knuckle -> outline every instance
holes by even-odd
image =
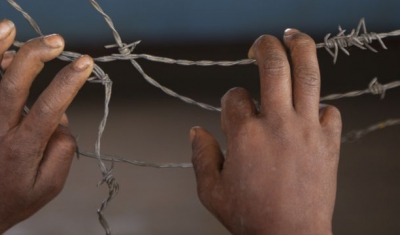
[[[55,83],[55,87],[59,90],[63,90],[65,87],[70,85],[74,80],[70,70],[66,71],[61,71],[61,72],[58,76],[57,82]]]
[[[307,86],[312,87],[318,87],[320,83],[320,78],[319,69],[312,65],[304,65],[300,66],[297,66],[295,69],[295,77],[298,81]]]
[[[40,40],[40,38],[35,38],[28,41],[21,47],[20,52],[21,53],[22,53],[24,57],[28,57],[35,56],[38,50],[38,46],[37,45]]]
[[[58,112],[53,108],[55,107],[57,102],[57,98],[53,96],[46,99],[42,99],[40,100],[40,104],[38,108],[39,116],[54,115]]]
[[[2,95],[6,100],[21,96],[20,88],[13,79],[8,79],[6,83],[2,84],[0,87],[0,91],[2,94]]]
[[[54,178],[47,184],[47,190],[49,193],[50,197],[54,198],[55,197],[60,194],[62,190],[64,185],[63,180],[61,180]]]
[[[69,69],[65,69],[60,72],[57,77],[57,79],[56,88],[60,90],[65,90],[65,88],[70,87],[75,87],[80,81],[80,79],[77,79],[77,75],[75,70],[74,70],[70,67],[66,67]]]
[[[274,76],[278,76],[277,77],[282,75],[282,73],[287,73],[288,71],[288,61],[286,55],[272,50],[266,55],[259,65],[262,69],[266,75],[274,77]]]

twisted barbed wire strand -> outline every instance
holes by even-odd
[[[368,33],[366,26],[365,20],[366,19],[362,18],[359,23],[356,29],[353,29],[349,35],[345,35],[346,30],[343,30],[339,25],[339,32],[335,37],[330,38],[331,34],[327,34],[325,38],[323,43],[318,43],[316,48],[325,48],[329,54],[333,56],[334,60],[334,63],[336,63],[338,58],[339,50],[343,51],[346,55],[350,55],[350,54],[346,47],[355,46],[363,50],[369,50],[377,53],[376,49],[369,45],[376,39],[380,44],[383,49],[387,49],[387,48],[382,39],[391,36],[400,36],[400,30],[396,30],[388,33],[379,33],[379,34],[372,32]],[[331,49],[335,49],[333,53]],[[360,33],[362,28],[362,35]]]
[[[358,130],[351,131],[346,134],[342,136],[341,141],[342,144],[347,143],[351,143],[356,141],[360,139],[366,135],[372,132],[384,129],[391,126],[400,125],[400,118],[396,119],[389,119],[370,126],[369,127]],[[150,163],[145,161],[135,160],[125,158],[116,156],[105,155],[101,155],[102,160],[107,161],[117,162],[129,164],[136,166],[142,167],[161,168],[189,168],[193,167],[192,163]],[[96,159],[96,154],[91,152],[85,151],[80,151],[79,153],[84,156]]]
[[[381,98],[384,98],[385,92],[390,89],[400,87],[400,80],[394,81],[383,85],[379,83],[377,78],[374,78],[369,84],[367,89],[348,92],[340,94],[334,94],[322,97],[320,100],[323,101],[335,100],[343,98],[350,98],[368,94],[381,95]],[[192,163],[151,163],[144,161],[139,160],[135,160],[117,156],[105,155],[101,155],[102,160],[109,161],[120,162],[142,167],[161,168],[188,168],[192,167]],[[342,136],[341,142],[346,143],[353,142],[363,137],[367,134],[371,132],[383,129],[391,126],[400,125],[400,119],[391,119],[377,123],[366,128],[350,132]],[[80,151],[79,154],[90,158],[94,158],[96,157],[95,153],[87,151]]]
[[[109,190],[109,195],[102,203],[100,207],[97,212],[99,217],[99,221],[105,230],[107,235],[111,235],[111,230],[103,214],[103,210],[107,207],[109,203],[117,194],[119,190],[119,186],[112,174],[113,164],[110,169],[107,169],[101,158],[101,139],[104,132],[108,117],[109,111],[109,103],[111,98],[112,88],[112,82],[109,78],[99,66],[95,64],[94,66],[93,73],[95,77],[89,78],[88,81],[93,82],[100,82],[104,85],[105,89],[104,114],[99,126],[98,131],[97,139],[95,145],[95,152],[103,177],[99,184],[107,183]],[[40,28],[34,20],[27,12],[22,9],[22,7],[12,0],[7,0],[12,6],[24,16],[39,35],[43,36]],[[73,52],[68,52],[64,51],[58,58],[65,61],[72,61],[81,56],[81,54]],[[17,42],[13,44],[20,47],[24,44]],[[25,105],[24,111],[29,113],[29,109]]]
[[[235,61],[210,61],[204,60],[200,61],[180,60],[176,60],[169,58],[156,56],[145,54],[132,54],[133,49],[141,42],[139,41],[129,44],[123,43],[121,38],[112,20],[104,11],[97,2],[93,0],[89,0],[93,6],[103,17],[112,31],[116,42],[116,44],[106,46],[107,48],[118,47],[121,54],[115,54],[94,58],[95,61],[100,62],[107,62],[117,60],[130,60],[133,65],[141,74],[148,83],[158,88],[168,95],[179,99],[186,103],[198,106],[204,109],[214,111],[220,111],[220,107],[215,107],[204,103],[198,102],[188,97],[179,94],[168,88],[163,86],[154,79],[144,72],[138,63],[133,60],[138,59],[144,59],[157,62],[190,66],[190,65],[205,66],[211,66],[215,65],[222,66],[229,66],[250,64],[254,63],[254,59],[247,59]],[[330,35],[329,33],[323,43],[316,44],[317,48],[326,48],[329,53],[334,57],[334,61],[336,62],[339,48],[347,54],[349,54],[345,47],[356,46],[362,49],[369,49],[375,52],[377,51],[367,44],[370,43],[374,40],[378,40],[385,49],[387,48],[381,39],[390,36],[396,36],[400,35],[400,30],[393,31],[388,33],[383,33],[379,34],[367,32],[364,19],[361,19],[359,24],[356,30],[353,29],[351,35],[344,35],[345,30],[343,30],[339,27],[340,31],[338,35],[329,39]],[[33,27],[37,28],[40,33],[40,30],[35,21],[18,5],[12,4],[13,6],[18,7],[19,10]],[[69,52],[65,52],[60,59],[66,60],[69,54],[75,54],[75,57],[81,54]],[[335,47],[335,54],[330,49]],[[360,35],[361,27],[364,33]],[[10,2],[16,2],[13,0],[7,0]]]
[[[400,87],[400,80],[398,80],[385,84],[381,84],[378,82],[378,78],[374,78],[369,84],[367,89],[361,90],[357,90],[344,93],[340,94],[332,94],[322,97],[321,97],[320,101],[324,101],[335,100],[343,98],[347,98],[360,96],[366,94],[380,95],[381,97],[379,98],[383,99],[385,96],[387,90],[393,89],[399,87]]]
[[[397,125],[400,125],[400,118],[396,119],[389,119],[385,121],[377,123],[366,128],[359,130],[352,131],[343,136],[342,137],[341,142],[344,143],[350,143],[358,140],[368,134],[375,131],[384,129],[385,128]]]
[[[122,40],[111,19],[101,8],[97,2],[93,0],[89,0],[97,11],[102,14],[112,31],[117,45],[106,46],[107,48],[118,47],[120,54],[114,54],[110,56],[95,58],[95,61],[105,62],[115,60],[130,60],[134,67],[139,71],[146,81],[160,89],[167,94],[180,99],[186,103],[193,104],[212,111],[220,111],[220,109],[212,106],[195,101],[187,97],[180,95],[168,88],[161,85],[145,73],[141,67],[134,59],[146,59],[152,61],[172,64],[187,65],[210,66],[214,65],[225,66],[241,65],[254,63],[255,61],[251,59],[247,59],[235,61],[200,61],[178,60],[144,54],[132,54],[133,49],[140,41],[134,43],[128,44],[123,43]],[[111,230],[102,214],[102,212],[107,206],[111,199],[115,197],[119,187],[112,175],[112,165],[110,171],[105,167],[100,151],[101,138],[105,128],[109,112],[108,107],[111,96],[111,91],[112,83],[109,78],[99,66],[95,65],[94,72],[95,77],[88,78],[88,82],[93,82],[102,83],[105,87],[105,102],[104,115],[99,127],[98,137],[95,146],[95,155],[99,162],[100,167],[103,174],[103,178],[100,184],[106,182],[109,187],[109,196],[102,204],[98,211],[99,219],[107,234],[111,234]],[[344,31],[339,26],[339,35],[329,39],[330,35],[326,35],[324,43],[317,44],[317,48],[325,48],[334,58],[336,63],[339,49],[349,55],[345,47],[356,46],[362,49],[368,49],[375,52],[377,51],[367,44],[377,39],[386,50],[386,46],[381,39],[388,36],[396,36],[400,35],[400,30],[382,34],[371,33],[367,33],[364,19],[362,19],[356,30],[349,35],[344,36]],[[13,0],[7,0],[10,4],[24,16],[39,35],[43,35],[39,27],[30,15],[26,12]],[[71,61],[82,55],[78,53],[65,51],[57,58],[67,61]],[[354,93],[342,97],[351,97],[357,95]],[[16,42],[15,45],[21,47],[23,43]],[[359,35],[361,26],[363,29],[363,34]],[[377,93],[378,91],[368,90],[372,93]],[[334,54],[330,49],[335,48]],[[109,159],[114,161],[114,158]]]

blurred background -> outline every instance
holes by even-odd
[[[281,39],[284,30],[289,27],[297,28],[309,34],[319,43],[328,32],[336,35],[338,24],[349,31],[357,26],[360,18],[365,17],[368,29],[373,32],[384,32],[400,29],[400,1],[343,1],[288,0],[282,1],[254,0],[248,1],[218,0],[187,1],[183,0],[129,0],[110,1],[102,0],[98,2],[112,18],[125,43],[142,40],[134,52],[190,60],[236,60],[246,58],[248,50],[256,38],[263,34],[272,34]],[[225,140],[220,128],[219,114],[192,106],[170,97],[145,82],[128,61],[98,63],[114,82],[109,120],[102,144],[103,153],[156,163],[177,162],[190,162],[191,154],[188,135],[191,126],[202,125],[216,136],[224,149]],[[334,234],[400,234],[400,125],[372,133],[356,142],[342,145],[337,197],[334,219]],[[193,169],[156,169],[139,167],[117,163],[113,172],[121,187],[120,193],[105,212],[115,234],[172,234],[214,235],[229,234],[202,206],[197,198]],[[107,186],[95,187],[101,176],[96,160],[81,158],[74,161],[69,179],[62,194],[33,217],[10,230],[7,234],[105,234],[97,220],[96,210],[107,195]],[[118,52],[114,49],[104,49],[104,45],[114,44],[112,34],[101,16],[92,7],[88,1],[75,0],[65,1],[21,1],[20,5],[38,22],[44,34],[59,33],[66,38],[66,50],[89,54],[95,57]],[[146,72],[162,84],[183,95],[218,106],[222,96],[229,88],[240,86],[249,90],[256,100],[259,96],[258,70],[254,65],[228,67],[185,67],[138,60]],[[400,79],[400,38],[385,39],[388,50],[383,50],[377,42],[372,44],[380,53],[351,48],[349,57],[341,53],[336,66],[328,53],[322,48],[318,53],[322,77],[322,95],[365,89],[374,77],[385,83]],[[385,99],[370,95],[330,102],[341,110],[345,133],[391,118],[400,118],[400,89],[387,91]],[[99,123],[102,117],[104,92],[102,85],[87,83],[68,111],[72,132],[79,137],[80,149],[93,150]],[[2,0],[0,4],[0,17],[14,20],[18,30],[17,40],[24,41],[37,36],[19,13]],[[32,104],[59,69],[65,66],[65,62],[51,61],[35,81],[28,104]]]

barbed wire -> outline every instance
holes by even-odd
[[[323,43],[316,44],[317,48],[325,48],[328,52],[334,59],[334,63],[336,63],[338,58],[339,50],[343,51],[346,55],[350,55],[350,54],[346,47],[355,46],[363,50],[369,50],[376,53],[379,52],[370,45],[376,39],[380,44],[383,49],[388,49],[382,40],[382,39],[387,37],[394,36],[400,36],[400,30],[396,30],[391,32],[378,34],[373,32],[368,33],[366,26],[365,20],[366,19],[362,18],[359,23],[356,29],[353,29],[349,35],[345,35],[346,30],[343,30],[339,25],[339,32],[335,37],[330,38],[331,34],[327,34],[325,38]],[[335,49],[333,53],[331,49]],[[362,28],[362,33],[360,32]]]
[[[107,45],[106,48],[117,48],[120,53],[93,58],[95,62],[107,62],[119,60],[126,60],[130,61],[148,83],[158,88],[166,94],[179,99],[186,103],[199,106],[204,109],[212,111],[221,111],[221,107],[215,107],[204,103],[198,102],[188,97],[183,96],[164,86],[159,83],[145,72],[136,60],[143,59],[155,62],[188,66],[229,66],[253,64],[255,59],[245,59],[233,61],[215,61],[205,60],[195,61],[179,59],[174,59],[146,54],[136,54],[132,52],[141,41],[137,41],[129,44],[124,43],[115,26],[112,20],[95,0],[88,0],[92,5],[103,17],[113,34],[115,44]],[[118,194],[119,186],[112,174],[113,168],[115,162],[121,162],[140,166],[162,168],[183,168],[192,167],[192,163],[172,163],[160,164],[128,159],[120,157],[105,155],[101,154],[101,139],[105,129],[109,113],[109,107],[112,91],[112,81],[106,73],[95,63],[93,72],[94,76],[89,78],[87,82],[96,83],[101,83],[104,87],[105,91],[104,106],[104,114],[98,128],[98,135],[95,144],[95,153],[78,149],[76,154],[97,159],[102,175],[102,179],[98,185],[106,183],[109,189],[108,197],[103,201],[98,211],[99,220],[107,235],[112,233],[109,225],[104,217],[103,212],[111,201]],[[337,62],[339,50],[350,56],[347,47],[355,46],[361,49],[377,52],[370,44],[376,39],[385,50],[387,48],[382,39],[390,36],[400,36],[400,30],[393,31],[388,33],[367,33],[365,20],[361,19],[357,28],[352,30],[350,34],[345,35],[345,31],[339,25],[339,33],[335,36],[330,38],[331,34],[329,34],[324,38],[324,42],[316,44],[316,48],[325,48],[334,59],[334,63]],[[325,101],[359,96],[366,94],[371,94],[380,95],[383,99],[386,91],[400,86],[400,80],[394,81],[390,83],[382,85],[375,78],[365,90],[353,91],[341,94],[333,94],[321,98],[321,101]],[[383,128],[400,124],[400,119],[390,119],[362,130],[354,131],[342,137],[342,142],[349,142],[354,141],[369,133]],[[37,33],[38,35],[43,36],[41,29],[32,17],[14,0],[7,0],[11,6],[21,13]],[[80,53],[67,51],[63,51],[58,59],[65,61],[72,61],[81,56]],[[19,47],[23,46],[23,42],[15,41],[14,46]],[[108,169],[103,161],[111,161],[111,165]],[[29,109],[25,106],[24,111],[29,113]]]
[[[385,96],[387,90],[393,89],[399,87],[400,87],[400,80],[398,80],[385,84],[381,84],[378,82],[378,78],[374,78],[369,84],[367,89],[361,90],[351,91],[346,93],[340,94],[333,94],[322,97],[321,97],[320,101],[324,101],[335,100],[343,98],[348,98],[360,96],[366,94],[380,95],[380,97],[382,100]]]
[[[400,125],[400,118],[396,119],[389,119],[385,121],[377,123],[366,128],[359,130],[352,131],[343,136],[342,137],[341,142],[344,143],[349,143],[354,142],[358,140],[368,134],[372,132],[386,128],[391,126]]]

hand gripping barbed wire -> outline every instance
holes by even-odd
[[[145,54],[136,54],[132,52],[141,41],[137,41],[129,44],[123,42],[112,20],[103,10],[95,0],[89,0],[93,7],[101,14],[111,30],[115,40],[115,44],[107,45],[106,48],[118,48],[119,54],[115,54],[94,58],[94,62],[108,62],[118,60],[126,60],[130,61],[148,83],[158,88],[168,95],[179,99],[189,104],[196,105],[204,109],[214,111],[221,111],[220,107],[215,107],[204,103],[198,102],[188,97],[179,94],[168,88],[163,86],[147,74],[137,62],[136,59],[143,59],[155,62],[188,66],[229,66],[253,64],[255,59],[245,59],[234,61],[212,61],[206,60],[194,61],[168,58]],[[101,83],[105,88],[104,111],[103,117],[98,129],[98,135],[95,144],[95,151],[94,153],[78,149],[77,154],[97,159],[102,175],[102,179],[99,184],[107,183],[109,190],[109,195],[102,203],[98,211],[99,221],[105,230],[107,235],[111,234],[111,230],[103,214],[109,203],[118,194],[119,186],[112,174],[114,162],[122,162],[139,166],[162,168],[181,168],[192,167],[192,163],[174,163],[158,164],[112,156],[105,155],[101,154],[101,139],[105,129],[109,113],[109,104],[112,92],[112,82],[108,75],[95,63],[93,74],[95,75],[87,80],[92,83]],[[393,31],[388,33],[368,33],[366,29],[365,20],[361,19],[357,29],[353,29],[349,35],[345,35],[345,31],[339,26],[339,34],[330,38],[330,33],[326,36],[323,43],[316,44],[317,48],[325,48],[334,58],[334,63],[337,62],[339,51],[340,50],[349,55],[347,47],[355,46],[364,50],[368,49],[374,52],[378,52],[369,45],[375,40],[378,40],[381,46],[386,49],[382,39],[386,37],[400,35],[400,30]],[[354,97],[366,94],[380,94],[382,99],[386,91],[400,86],[400,80],[382,85],[375,78],[366,90],[354,91],[342,94],[335,94],[322,97],[321,101],[331,100],[349,97]],[[400,119],[391,119],[363,130],[358,131],[354,131],[342,138],[342,142],[354,141],[368,133],[386,127],[400,124]],[[39,35],[43,35],[41,29],[31,16],[25,11],[13,0],[7,0],[15,9],[21,13]],[[81,56],[80,53],[65,51],[57,58],[64,61],[72,61]],[[112,162],[111,167],[107,168],[102,160]],[[24,43],[16,41],[13,43],[17,47],[21,47]],[[25,107],[25,112],[29,112],[29,108]]]

